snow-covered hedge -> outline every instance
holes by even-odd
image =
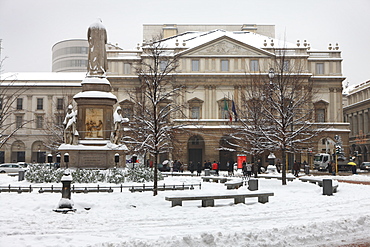
[[[154,171],[150,168],[143,165],[135,165],[135,168],[128,168],[124,169],[114,168],[106,170],[92,170],[82,169],[72,170],[72,175],[73,183],[92,183],[103,182],[119,184],[120,183],[124,183],[126,181],[137,182],[141,183],[154,181]],[[33,183],[51,183],[60,182],[64,172],[64,169],[50,169],[49,167],[42,165],[31,165],[25,175],[26,180]],[[162,180],[163,178],[162,174],[159,171],[158,176],[158,180]]]
[[[144,182],[149,182],[154,181],[154,170],[142,164],[138,164],[131,168],[127,169],[126,172],[126,176],[128,181],[143,183]],[[161,173],[159,171],[158,173],[158,180],[163,180],[163,177]]]

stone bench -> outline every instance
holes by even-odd
[[[269,196],[274,196],[274,192],[249,192],[251,193],[235,194],[213,195],[200,195],[178,196],[173,196],[165,197],[165,200],[173,202],[172,203],[172,207],[177,206],[182,206],[182,202],[184,201],[195,200],[201,200],[202,202],[202,207],[213,206],[214,206],[214,200],[219,199],[234,199],[234,204],[241,203],[245,203],[245,198],[256,197],[258,198],[258,202],[261,203],[267,203],[268,201]]]
[[[241,187],[242,185],[243,187],[243,181],[241,180],[232,180],[225,182],[225,187],[226,185],[228,190],[233,189],[237,189]]]
[[[323,179],[321,178],[302,177],[298,179],[303,182],[307,182],[319,185],[321,187],[323,187]],[[332,185],[332,193],[337,193],[338,185],[337,183],[336,185]]]
[[[275,179],[282,180],[282,177],[280,176],[269,175],[263,174],[258,174],[259,179],[260,178],[271,179]],[[287,175],[286,179],[291,182],[296,178],[294,177],[288,177]]]
[[[205,182],[210,182],[211,179],[212,181],[217,183],[219,182],[224,183],[228,181],[228,180],[232,180],[234,178],[227,177],[211,176],[205,176],[201,177],[204,183]]]

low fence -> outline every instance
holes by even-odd
[[[71,185],[71,193],[81,193],[98,192],[96,193],[105,192],[112,193],[116,191],[123,192],[124,189],[127,189],[132,192],[137,191],[148,191],[153,190],[153,185],[145,185],[147,184],[139,185],[124,185],[120,184],[122,185],[104,186],[96,185],[98,186],[79,186]],[[7,186],[0,186],[0,192],[15,192],[19,193],[26,192],[30,193],[38,189],[38,193],[61,193],[62,189],[62,186],[56,186],[52,185],[48,186],[31,186],[33,185],[25,186],[13,186],[9,185]],[[197,184],[183,184],[181,185],[167,185],[165,184],[156,186],[159,191],[167,190],[178,190],[193,189],[197,187],[201,188],[201,183]]]

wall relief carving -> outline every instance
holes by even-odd
[[[226,55],[263,55],[261,54],[256,52],[245,48],[236,44],[226,41],[221,41],[217,43],[209,46],[202,50],[196,52],[193,54],[206,55],[221,55],[219,54]]]

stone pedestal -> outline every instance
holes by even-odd
[[[69,153],[69,162],[68,166],[75,168],[92,168],[105,169],[115,167],[125,167],[126,163],[126,153],[127,149],[125,145],[116,145],[112,144],[108,141],[105,141],[106,145],[92,145],[93,141],[80,141],[78,145],[68,145],[64,144],[59,147],[60,152],[62,157],[63,157],[65,153]],[[117,164],[115,161],[115,155],[117,152],[119,155],[119,161]],[[61,167],[66,167],[66,163],[62,160]]]

